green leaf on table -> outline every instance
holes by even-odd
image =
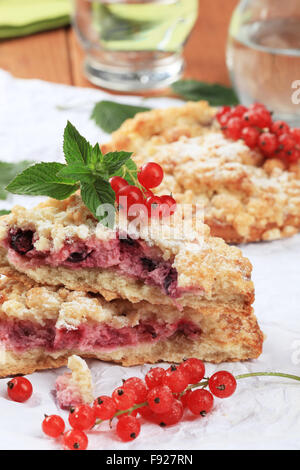
[[[32,166],[26,169],[13,180],[6,188],[10,192],[15,194],[48,196],[60,200],[62,200],[68,197],[78,189],[78,185],[71,182],[68,179],[57,176],[57,173],[63,169],[65,165],[55,162],[49,163],[40,163]]]
[[[25,160],[16,163],[12,163],[1,161],[0,162],[0,198],[1,200],[5,200],[7,198],[8,194],[6,190],[4,189],[8,184],[15,176],[33,163],[34,162],[30,161]]]
[[[0,210],[0,216],[11,214],[9,213],[12,211],[8,210]]]
[[[115,194],[110,185],[109,182],[99,177],[93,182],[88,183],[82,182],[81,185],[81,197],[84,203],[87,207],[92,213],[98,221],[102,221],[106,215],[105,211],[101,211],[101,206],[105,204],[109,204],[110,214],[108,226],[112,227],[114,223],[115,207],[114,209],[115,198]]]
[[[92,112],[91,117],[101,129],[108,133],[111,133],[119,128],[124,121],[130,118],[132,118],[138,113],[148,111],[151,109],[147,107],[136,106],[118,103],[111,101],[101,101],[96,104]]]
[[[212,106],[227,105],[233,105],[238,104],[239,101],[233,89],[213,82],[213,84],[195,80],[180,80],[172,84],[172,88],[175,93],[181,97],[187,100],[194,101],[205,100],[209,102]]]
[[[92,158],[93,148],[91,144],[82,136],[72,124],[68,121],[64,131],[64,136],[63,149],[66,161],[69,164],[76,163],[87,164],[91,162]]]

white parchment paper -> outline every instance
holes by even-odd
[[[235,395],[225,400],[216,400],[214,411],[205,418],[198,419],[188,416],[178,425],[165,429],[145,422],[138,440],[123,444],[106,424],[89,434],[90,449],[300,449],[300,383],[278,378],[262,378],[240,379]],[[16,79],[0,69],[0,160],[12,161],[28,159],[39,161],[63,161],[62,146],[63,131],[67,120],[71,121],[85,137],[93,143],[110,139],[88,118],[94,103],[102,99],[108,99],[131,104],[146,104],[151,107],[167,107],[181,102],[165,98],[145,99],[137,97],[115,96],[93,89],[83,89],[33,80]],[[263,353],[258,360],[244,363],[229,363],[216,366],[207,364],[207,374],[225,368],[235,374],[258,371],[281,371],[300,375],[300,234],[292,238],[281,241],[246,245],[242,247],[244,254],[249,257],[253,265],[253,278],[256,288],[255,310],[261,327],[266,336]],[[61,413],[67,420],[67,414],[58,409],[51,393],[57,375],[63,373],[63,369],[34,373],[30,377],[35,392],[27,403],[20,404],[10,401],[6,395],[6,379],[0,380],[0,449],[59,449],[61,444],[44,436],[41,430],[41,423],[44,413]],[[96,394],[109,394],[122,380],[134,375],[141,377],[151,366],[127,368],[112,364],[90,361]],[[16,203],[28,206],[36,205],[38,198],[16,196],[2,202],[0,209],[9,208]]]

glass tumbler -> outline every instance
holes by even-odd
[[[180,78],[183,70],[182,50],[196,20],[199,0],[73,0],[74,7],[73,14],[73,25],[86,54],[84,67],[87,78],[93,83],[99,86],[121,91],[138,91],[157,88],[166,86]]]
[[[247,106],[254,102],[261,102],[274,112],[276,118],[285,120],[295,125],[299,125],[300,121],[300,0],[241,0],[233,15],[230,26],[227,53],[227,63],[235,89],[242,103]]]

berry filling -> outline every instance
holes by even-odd
[[[176,333],[180,333],[191,339],[195,339],[201,332],[198,326],[192,322],[183,319],[171,324],[154,321],[142,321],[137,325],[133,327],[114,328],[107,324],[101,324],[93,322],[87,323],[82,323],[77,329],[57,328],[54,321],[50,320],[46,320],[44,325],[28,320],[10,320],[0,322],[0,340],[6,345],[7,349],[19,352],[26,351],[32,349],[44,349],[49,352],[53,352],[61,350],[75,350],[83,353],[101,350],[112,350],[118,347],[127,346],[134,346],[143,343],[150,343],[169,338]]]
[[[179,297],[181,293],[177,286],[177,271],[172,266],[171,260],[164,261],[158,248],[149,247],[144,241],[127,238],[116,238],[104,241],[92,237],[84,241],[66,240],[64,246],[57,252],[38,251],[33,245],[36,235],[32,230],[11,229],[6,244],[8,248],[8,255],[13,264],[22,265],[28,268],[34,268],[43,265],[48,265],[54,267],[63,266],[71,269],[88,268],[97,268],[104,269],[109,268],[117,270],[120,274],[141,280],[146,284],[157,286],[167,295],[173,298]]]

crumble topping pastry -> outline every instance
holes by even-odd
[[[73,290],[99,293],[108,301],[117,298],[127,299],[134,303],[144,300],[152,304],[176,305],[180,309],[185,307],[198,308],[204,304],[214,305],[218,303],[235,303],[241,305],[251,305],[254,298],[254,291],[251,279],[251,264],[236,247],[229,247],[222,239],[211,237],[207,226],[203,224],[190,228],[186,234],[182,231],[185,227],[177,220],[154,224],[150,233],[147,226],[142,226],[139,231],[126,233],[127,238],[119,238],[121,224],[111,230],[98,223],[82,202],[80,196],[77,194],[62,202],[50,199],[34,208],[29,210],[16,206],[10,214],[0,219],[0,242],[2,246],[2,265],[9,264],[19,271],[24,273],[39,283],[65,287]]]
[[[204,210],[205,222],[210,226],[212,235],[222,237],[226,242],[237,243],[276,239],[291,236],[300,230],[300,164],[295,164],[290,167],[290,171],[286,171],[283,162],[277,158],[264,160],[260,152],[249,149],[242,140],[234,141],[224,137],[220,127],[213,118],[217,110],[204,102],[186,104],[178,108],[161,109],[138,114],[132,119],[126,121],[112,136],[111,142],[103,146],[103,151],[125,150],[134,152],[134,159],[139,166],[148,161],[155,161],[163,167],[165,175],[164,181],[159,188],[159,195],[171,192],[177,202],[201,205]]]
[[[90,404],[93,400],[93,388],[91,372],[85,360],[76,355],[72,355],[68,359],[67,367],[71,370],[71,373],[67,372],[57,378],[55,382],[56,398],[59,405],[62,409],[67,409],[72,406],[76,406],[82,404]]]
[[[263,337],[256,320],[251,305],[225,304],[203,305],[200,310],[186,307],[181,310],[169,305],[153,305],[145,301],[133,304],[126,300],[118,299],[108,302],[98,294],[70,291],[64,287],[40,285],[8,267],[2,270],[5,275],[0,281],[0,339],[1,347],[0,376],[31,373],[36,370],[66,365],[70,356],[88,357],[117,362],[127,366],[161,361],[180,362],[186,357],[197,357],[206,361],[216,362],[242,360],[258,357],[262,350]],[[86,371],[79,359],[73,357],[69,365],[73,370],[72,381],[90,393],[90,386],[86,379]],[[65,389],[69,382],[68,377],[67,383],[63,382],[61,389]]]

